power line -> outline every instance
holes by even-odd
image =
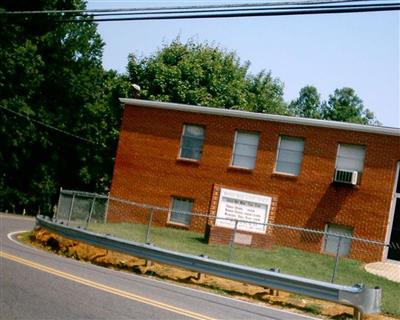
[[[311,8],[308,6],[294,6],[282,8],[281,7],[265,8],[259,8],[245,9],[241,8],[223,9],[210,9],[190,10],[186,10],[183,12],[178,10],[164,11],[160,13],[156,11],[152,12],[151,11],[141,12],[136,12],[131,16],[149,15],[158,13],[163,15],[172,14],[182,14],[180,13],[189,14],[203,13],[234,12],[248,12],[250,13],[260,11],[270,12],[275,11],[280,11],[285,12],[291,10],[295,10],[312,9],[313,10],[322,9],[345,8],[349,10],[352,8],[363,8],[376,7],[376,4],[365,4],[363,5],[357,5],[335,6],[320,5],[318,6],[315,5]],[[125,13],[95,13],[89,17],[112,16],[128,16],[131,14]],[[379,8],[389,7],[393,6],[393,4],[380,4]],[[100,19],[93,19],[96,21],[100,21]]]
[[[77,15],[75,16],[89,17],[116,16],[124,16],[128,17],[131,16],[133,17],[145,15],[153,15],[160,14],[158,15],[181,14],[209,13],[228,12],[251,12],[262,11],[293,10],[297,9],[300,10],[305,9],[309,9],[309,6],[292,6],[283,8],[279,7],[267,8],[260,7],[248,9],[244,8],[218,9],[205,9],[187,10],[183,11],[179,10],[157,11],[136,11],[133,13],[124,12],[100,13],[96,13],[89,15]],[[364,5],[353,5],[339,6],[337,7],[354,8],[365,8],[374,6],[378,6],[375,4],[366,4]],[[322,6],[313,6],[312,8],[313,10],[317,9],[332,8],[334,7],[324,5]],[[380,7],[390,6],[393,4],[381,4]],[[96,21],[102,21],[99,19],[93,19]],[[70,17],[66,17],[67,19]]]
[[[301,15],[322,14],[353,13],[391,11],[400,10],[400,4],[390,0],[385,3],[375,0],[309,0],[311,1],[293,2],[269,2],[261,4],[255,3],[233,5],[185,6],[155,7],[124,9],[64,10],[26,11],[0,11],[0,16],[3,14],[9,15],[51,14],[61,14],[56,21],[61,23],[68,22],[104,22],[127,21],[157,20],[194,19],[217,18],[252,17]],[[110,16],[110,18],[100,18],[98,17]],[[369,1],[375,3],[365,3]]]
[[[17,11],[0,11],[0,15],[23,15],[46,14],[88,14],[121,12],[132,13],[140,11],[152,11],[175,10],[179,10],[186,11],[184,10],[218,9],[243,8],[242,9],[258,7],[278,7],[304,5],[319,5],[341,3],[374,2],[379,3],[387,0],[321,0],[319,1],[311,0],[309,1],[296,1],[276,2],[254,3],[231,4],[213,5],[183,6],[166,6],[162,7],[124,8],[100,9],[86,9],[64,10],[49,10]]]
[[[242,10],[236,12],[231,10],[220,10],[206,13],[198,12],[190,12],[166,14],[138,15],[134,15],[118,18],[106,18],[84,17],[81,19],[59,19],[58,22],[77,22],[77,23],[89,21],[98,22],[125,21],[158,20],[194,19],[215,18],[255,17],[268,16],[282,16],[301,15],[324,14],[353,13],[375,12],[390,11],[396,11],[400,10],[400,4],[384,4],[382,5],[373,5],[335,6],[327,6],[315,8],[299,8],[287,10],[279,8],[271,8],[258,11],[254,10],[250,11]]]
[[[198,6],[193,10],[183,10],[155,11],[154,9],[150,11],[143,11],[127,12],[123,13],[119,12],[109,13],[96,13],[92,15],[82,14],[77,14],[73,16],[61,16],[57,21],[61,23],[66,22],[101,22],[124,21],[157,20],[190,19],[219,18],[250,17],[273,16],[305,15],[318,14],[353,13],[388,11],[400,10],[400,3],[389,3],[373,4],[369,3],[345,5],[341,2],[349,2],[346,0],[338,0],[342,3],[335,5],[303,5],[280,7],[273,6],[265,7],[259,7],[245,8],[233,7],[225,8],[220,7],[213,9],[202,9]],[[97,18],[104,15],[109,15],[114,16],[109,18]],[[118,15],[124,17],[114,17]],[[352,3],[359,0],[353,0]],[[203,5],[201,8],[205,8]]]
[[[84,142],[95,145],[99,145],[97,143],[91,140],[79,136],[66,131],[50,125],[38,120],[30,118],[30,117],[21,113],[9,109],[5,107],[0,105],[0,108],[3,110],[25,119],[29,121],[47,128],[69,136]]]

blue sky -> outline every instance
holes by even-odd
[[[139,56],[151,55],[165,43],[169,43],[178,36],[183,42],[190,38],[201,42],[208,41],[228,50],[236,52],[243,63],[248,60],[251,64],[250,71],[256,73],[264,69],[269,70],[285,84],[285,100],[289,101],[297,97],[300,89],[306,85],[315,85],[324,100],[337,88],[348,86],[354,88],[366,107],[373,111],[378,119],[384,126],[400,127],[400,38],[400,12],[370,13],[244,18],[151,21],[104,22],[99,24],[98,30],[106,44],[103,57],[103,66],[125,73],[128,53],[134,53]],[[87,5],[89,9],[146,6],[188,5],[206,3],[199,1],[89,1]]]

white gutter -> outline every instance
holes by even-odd
[[[136,99],[126,98],[120,98],[119,100],[126,105],[162,109],[179,111],[212,115],[242,118],[256,120],[278,122],[282,123],[300,125],[346,130],[394,136],[400,136],[400,128],[366,125],[343,122],[305,118],[259,113],[237,110],[188,105],[175,103],[154,101]]]

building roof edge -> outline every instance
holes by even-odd
[[[290,124],[302,125],[346,130],[396,136],[400,136],[400,128],[380,126],[365,125],[359,124],[335,121],[314,119],[270,114],[258,113],[246,111],[226,109],[190,105],[166,102],[155,101],[127,98],[120,98],[119,100],[126,105],[153,108],[166,109],[186,112],[206,114],[231,117],[235,117],[265,121],[280,122]]]

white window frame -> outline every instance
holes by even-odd
[[[172,196],[170,202],[170,208],[168,216],[168,223],[171,224],[187,227],[190,227],[191,223],[194,204],[194,199],[185,197],[177,196]],[[172,218],[173,211],[175,211],[174,208],[174,201],[175,199],[180,200],[187,200],[192,202],[192,210],[190,213],[189,223],[187,224],[179,222],[173,221]],[[182,212],[182,214],[186,214],[184,213]]]
[[[365,168],[366,149],[366,146],[364,145],[359,144],[343,143],[338,143],[337,151],[336,156],[335,169],[338,170],[343,170],[356,171],[361,174],[362,174]],[[362,148],[364,149],[364,153],[362,161],[362,169],[361,171],[353,169],[346,169],[338,167],[339,158],[340,150],[341,146],[345,146],[344,145],[358,148]]]
[[[181,138],[180,142],[178,158],[184,160],[196,162],[200,162],[202,155],[204,146],[205,138],[205,127],[202,125],[195,124],[191,124],[187,123],[189,124],[183,124],[182,130],[181,133]],[[198,159],[194,158],[190,158],[182,156],[183,144],[185,131],[187,126],[198,127],[199,127],[203,129],[203,139],[201,148],[199,152],[199,157]]]
[[[257,157],[258,153],[259,141],[260,137],[260,133],[256,131],[255,131],[235,130],[234,140],[233,144],[231,160],[230,165],[231,167],[236,168],[244,169],[249,170],[254,170],[256,166]],[[235,154],[237,142],[237,138],[239,133],[251,134],[256,135],[258,139],[257,138],[256,152],[254,156],[254,163],[252,167],[248,167],[236,165],[234,164]],[[248,156],[249,158],[252,156]]]
[[[305,138],[301,137],[285,135],[280,135],[279,137],[278,146],[276,154],[276,159],[273,173],[277,174],[291,176],[296,177],[300,176],[301,172],[302,165],[304,157]],[[292,173],[288,173],[283,171],[279,171],[277,170],[279,159],[279,155],[281,148],[280,149],[281,145],[282,138],[291,138],[303,141],[303,149],[301,153],[301,160],[299,164],[299,170],[297,175]]]

